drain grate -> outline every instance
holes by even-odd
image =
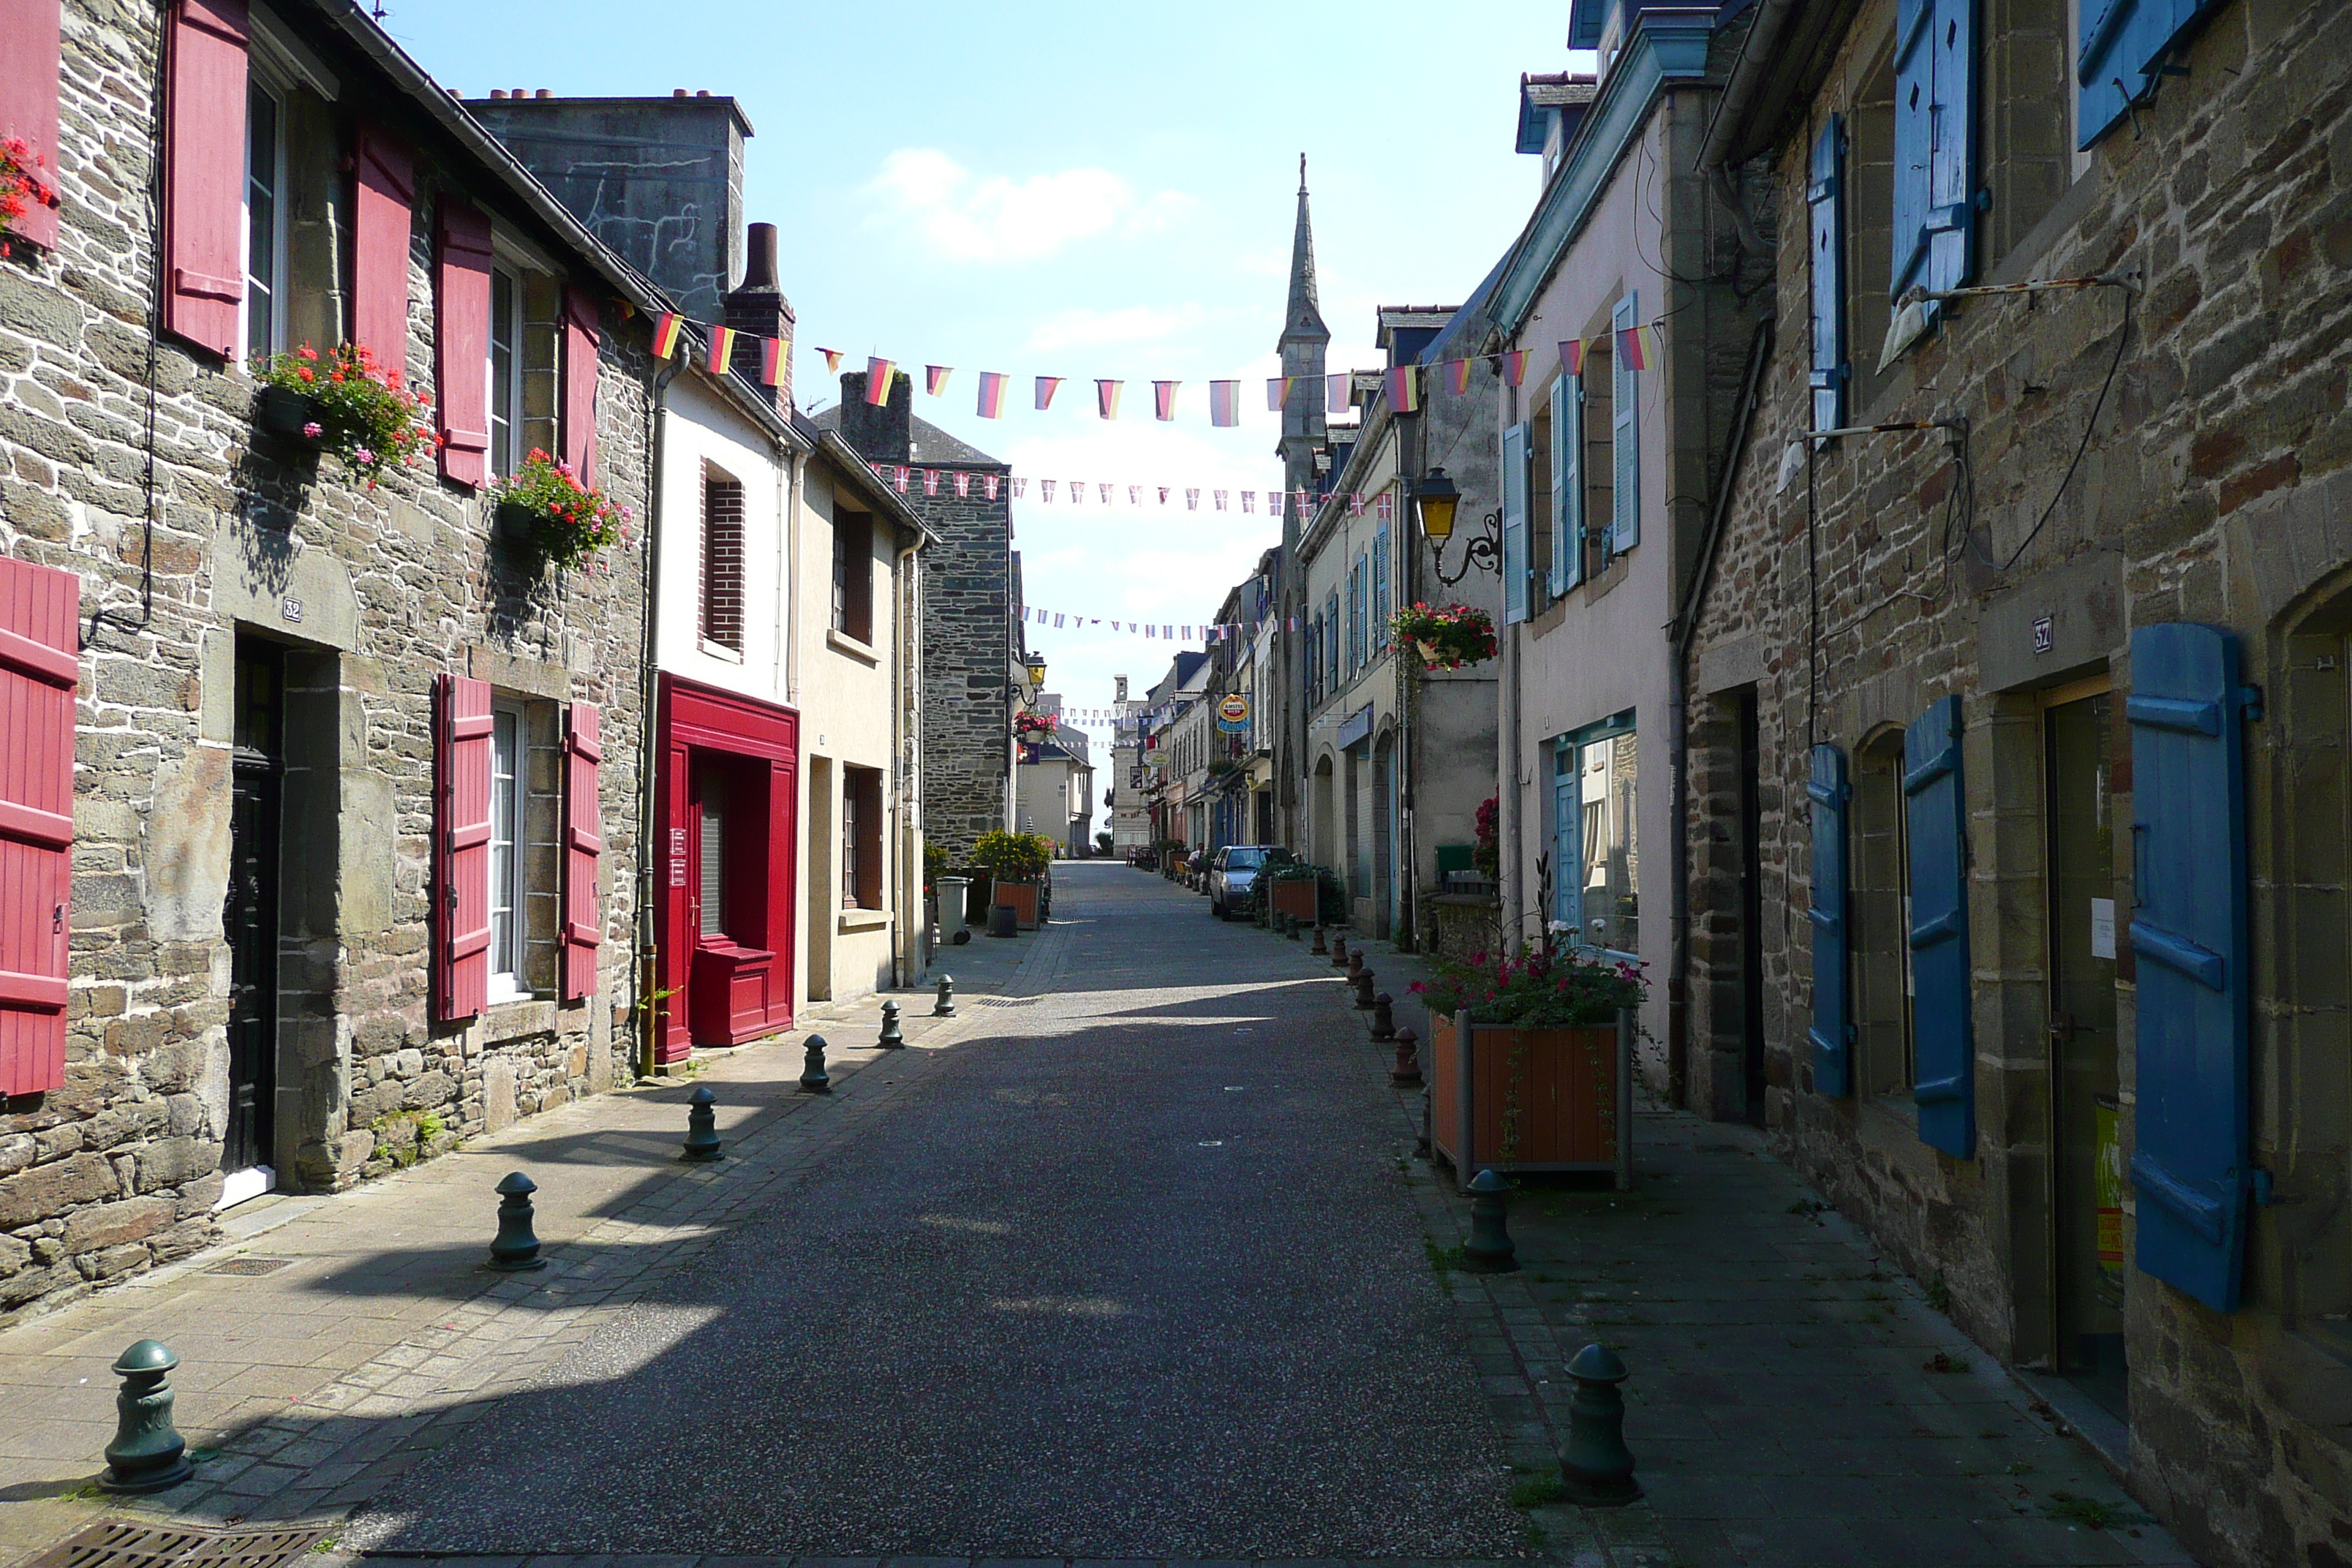
[[[208,1274],[232,1276],[260,1276],[269,1274],[290,1265],[292,1258],[234,1258],[214,1264],[204,1271]]]
[[[34,1560],[26,1568],[278,1568],[309,1551],[328,1533],[322,1527],[269,1530],[216,1530],[110,1521],[95,1524]]]

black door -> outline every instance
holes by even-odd
[[[1759,1128],[1765,1124],[1767,1078],[1765,1044],[1760,840],[1761,837],[1759,720],[1756,692],[1751,689],[1740,694],[1738,707],[1741,754],[1741,887],[1742,1058],[1747,1122]]]
[[[231,950],[229,1040],[230,1099],[222,1169],[230,1173],[266,1163],[271,1159],[277,1020],[283,666],[280,651],[270,645],[241,641],[238,651],[232,815],[231,863],[223,923]]]

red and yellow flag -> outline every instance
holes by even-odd
[[[740,334],[737,330],[714,324],[709,330],[709,342],[705,368],[712,374],[725,374],[730,367],[734,342]]]
[[[654,327],[651,350],[656,359],[667,361],[675,354],[684,322],[681,315],[670,311],[658,317]]]

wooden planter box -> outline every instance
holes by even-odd
[[[1318,918],[1318,884],[1317,880],[1305,879],[1276,879],[1271,882],[1271,912],[1277,914],[1286,914],[1312,924]]]
[[[1433,1146],[1465,1186],[1478,1172],[1609,1171],[1620,1190],[1630,1189],[1633,1015],[1621,1011],[1616,1025],[1575,1028],[1516,1029],[1475,1024],[1468,1010],[1432,1018],[1430,1129]]]
[[[993,882],[993,903],[1013,906],[1020,929],[1031,931],[1039,928],[1039,889],[1036,883],[999,879]]]

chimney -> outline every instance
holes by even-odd
[[[911,376],[904,371],[895,372],[886,405],[876,406],[866,403],[866,373],[860,371],[842,374],[840,434],[852,449],[870,464],[906,465],[911,454]]]
[[[772,392],[777,410],[789,416],[793,406],[792,356],[794,317],[792,307],[781,290],[778,276],[778,234],[773,224],[755,223],[749,226],[745,274],[741,285],[729,293],[724,301],[724,325],[761,338],[781,340],[780,383]],[[745,342],[735,348],[730,366],[758,381],[762,345]]]

